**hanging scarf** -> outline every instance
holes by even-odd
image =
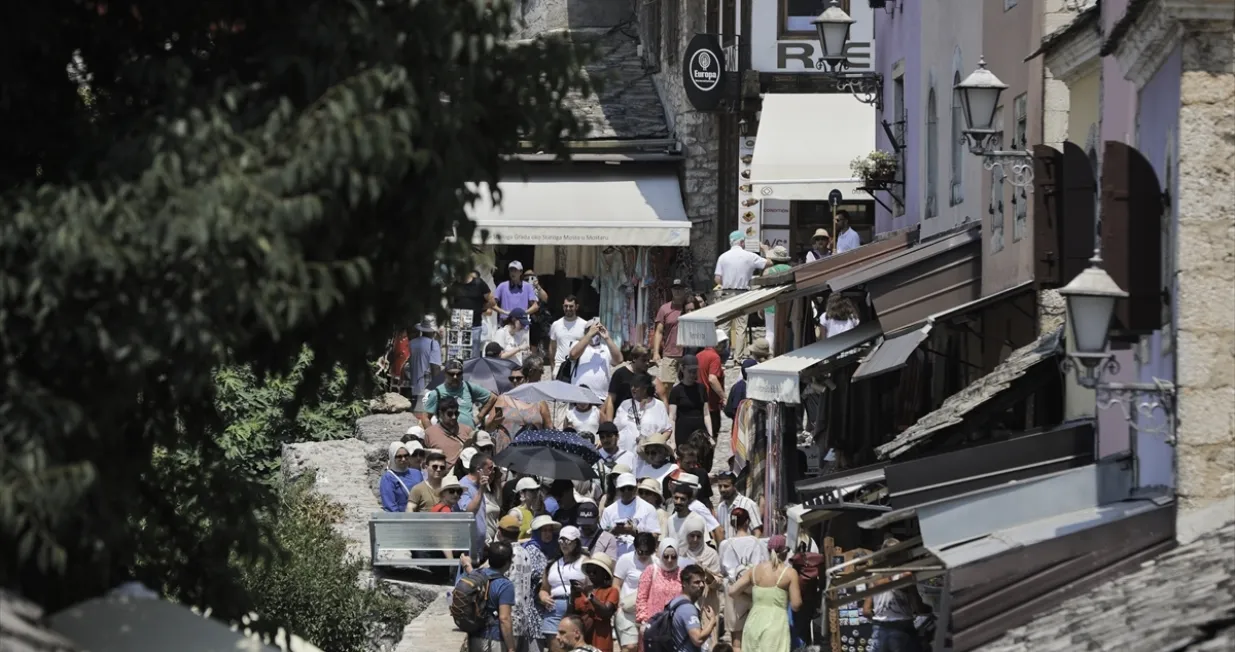
[[[740,401],[732,423],[731,434],[731,450],[734,458],[733,469],[734,474],[741,474],[750,461],[749,456],[755,433],[755,426],[754,419],[756,412],[754,403],[750,398]]]

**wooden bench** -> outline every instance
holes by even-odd
[[[454,559],[415,556],[414,553],[439,553],[445,551],[468,551],[474,558],[476,551],[471,550],[476,532],[475,514],[470,513],[394,512],[373,512],[369,524],[372,567],[458,566],[459,562],[456,554]]]

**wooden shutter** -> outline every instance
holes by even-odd
[[[1129,293],[1129,298],[1118,302],[1112,328],[1114,337],[1126,340],[1150,333],[1160,328],[1162,320],[1161,242],[1162,238],[1161,220],[1164,212],[1164,200],[1156,172],[1139,151],[1121,142],[1109,141],[1104,144],[1102,186],[1102,252],[1105,269],[1120,287]]]
[[[1088,266],[1094,250],[1095,211],[1098,188],[1091,163],[1085,152],[1074,143],[1064,142],[1062,173],[1063,177],[1062,218],[1060,222],[1061,283],[1066,284]]]
[[[1034,280],[1041,287],[1058,287],[1062,285],[1061,274],[1061,248],[1059,222],[1062,217],[1062,169],[1063,153],[1047,145],[1035,145],[1033,149],[1035,182],[1034,187],[1034,204],[1032,213],[1034,240]]]

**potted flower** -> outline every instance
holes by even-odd
[[[862,179],[867,186],[882,186],[894,180],[898,169],[898,161],[892,153],[876,150],[863,157],[856,158],[850,163],[851,170],[855,177]]]

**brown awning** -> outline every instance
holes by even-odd
[[[828,280],[827,285],[834,293],[865,285],[877,313],[886,332],[893,332],[921,321],[933,315],[979,299],[981,292],[981,227],[976,224],[970,228],[911,248],[901,253]]]
[[[778,298],[780,302],[826,290],[827,280],[903,252],[915,242],[917,237],[917,228],[894,232],[878,240],[861,246],[856,249],[815,261],[798,265],[790,271],[764,277],[757,277],[751,281],[753,286],[778,285],[786,282],[785,277],[790,277],[795,284],[795,290]]]

